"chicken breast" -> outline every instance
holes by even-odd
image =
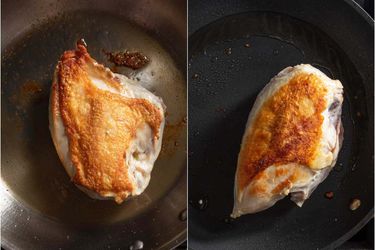
[[[76,50],[64,52],[56,68],[50,95],[49,118],[50,130],[55,147],[67,173],[78,187],[94,199],[113,199],[118,203],[123,202],[127,197],[141,194],[149,183],[152,169],[160,151],[165,121],[165,106],[161,99],[124,76],[112,73],[109,69],[97,63],[89,54],[85,46],[78,44]]]
[[[298,65],[294,67],[287,67],[271,80],[259,94],[251,111],[248,119],[239,154],[235,179],[233,218],[239,217],[244,214],[259,212],[272,206],[279,200],[290,194],[292,200],[300,207],[314,190],[327,176],[335,164],[342,143],[343,133],[341,122],[341,112],[343,100],[343,87],[340,81],[331,79],[323,73],[310,65]]]

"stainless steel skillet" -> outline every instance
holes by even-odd
[[[126,249],[143,245],[143,249],[168,249],[177,245],[186,238],[186,68],[186,1],[157,1],[75,1],[71,0],[57,1],[42,0],[38,1],[2,1],[2,82],[1,109],[2,113],[1,156],[2,181],[0,186],[2,226],[2,248],[11,249]],[[84,38],[88,45],[89,52],[95,59],[116,71],[127,75],[162,97],[167,106],[168,114],[162,152],[154,168],[150,185],[142,195],[129,200],[120,206],[111,201],[99,201],[90,199],[73,185],[64,171],[53,146],[48,128],[48,99],[53,70],[63,50],[73,49],[78,38]],[[150,57],[151,63],[146,67],[136,71],[112,66],[101,50],[115,51],[127,49],[139,51]]]

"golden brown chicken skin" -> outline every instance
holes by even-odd
[[[254,123],[254,128],[246,138],[244,147],[240,155],[241,162],[239,166],[238,180],[240,189],[244,188],[254,178],[267,167],[271,165],[280,165],[292,162],[308,166],[313,158],[322,134],[321,127],[323,120],[321,113],[326,107],[324,96],[327,90],[319,83],[320,80],[312,74],[300,73],[290,80],[288,84],[280,88],[275,95],[264,104]],[[279,185],[287,185],[289,181],[285,181]],[[283,174],[281,169],[278,174]]]
[[[111,72],[95,62],[90,56],[83,45],[77,45],[77,49],[64,52],[57,66],[55,81],[52,86],[51,103],[52,116],[54,121],[61,115],[69,145],[69,151],[75,172],[72,180],[76,184],[104,196],[109,193],[114,194],[115,200],[120,203],[134,191],[134,182],[130,179],[126,159],[126,151],[129,147],[131,142],[136,136],[137,130],[146,124],[151,128],[154,136],[153,140],[158,140],[158,133],[163,118],[160,110],[145,99],[127,98],[99,88],[93,84],[93,79],[101,80],[117,91],[121,91],[122,85]]]
[[[340,81],[331,79],[317,69],[309,65],[304,64],[284,69],[267,84],[258,96],[250,113],[243,138],[237,164],[234,193],[235,198],[232,216],[237,217],[247,213],[253,213],[261,211],[270,207],[290,193],[292,201],[301,206],[319,184],[325,179],[335,163],[341,146],[343,131],[341,123],[341,110],[343,99],[343,88]]]

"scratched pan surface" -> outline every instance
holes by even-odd
[[[189,200],[189,247],[193,249],[315,249],[337,247],[359,230],[373,215],[373,186],[374,182],[373,143],[373,20],[351,1],[293,1],[201,1],[189,0]],[[302,63],[311,63],[329,76],[341,80],[345,90],[345,99],[343,108],[344,144],[339,156],[337,165],[326,180],[316,190],[300,209],[287,198],[280,201],[268,210],[233,220],[229,219],[233,204],[233,187],[237,156],[248,115],[257,95],[273,76],[286,67]],[[355,211],[348,210],[351,198],[359,198],[363,204]],[[334,191],[334,197],[331,201],[323,197],[326,191]]]
[[[6,249],[126,249],[132,247],[137,250],[142,244],[145,249],[170,249],[186,239],[186,57],[186,1],[119,1],[67,1],[2,1],[2,75],[1,98],[2,124],[1,161],[2,179],[1,185],[2,246]],[[91,199],[75,187],[70,181],[59,160],[52,142],[48,126],[48,103],[52,74],[57,61],[64,50],[73,49],[78,38],[84,38],[93,57],[107,66],[134,79],[163,98],[168,110],[167,124],[164,134],[162,152],[155,165],[150,184],[143,194],[118,205],[111,201],[100,201]],[[115,68],[104,56],[102,49],[113,51],[128,49],[142,52],[151,59],[150,64],[142,69],[135,71],[119,67]]]

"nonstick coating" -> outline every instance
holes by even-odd
[[[193,249],[308,249],[333,248],[341,244],[361,228],[373,215],[373,79],[373,21],[350,1],[199,1],[190,0],[189,5],[189,190],[189,246]],[[345,98],[343,108],[344,144],[335,167],[328,177],[314,192],[301,209],[287,198],[276,203],[272,208],[259,213],[243,216],[235,220],[229,218],[233,205],[233,188],[237,157],[248,115],[257,95],[273,76],[286,67],[308,62],[335,79],[339,79],[344,84]],[[363,203],[357,211],[349,211],[349,204],[352,198],[359,198]],[[334,198],[330,201],[323,196],[328,191],[334,191]]]
[[[132,245],[134,250],[143,242],[144,249],[168,249],[177,245],[186,239],[186,82],[186,8],[185,1],[160,1],[151,3],[146,1],[55,1],[4,1],[2,17],[2,119],[2,181],[0,186],[2,215],[2,244],[5,249],[129,249]],[[53,72],[59,58],[65,50],[74,49],[76,40],[84,38],[88,46],[88,50],[95,59],[119,73],[123,73],[163,98],[168,110],[167,123],[164,132],[162,151],[154,167],[150,184],[142,195],[129,199],[119,206],[113,201],[100,201],[91,199],[72,184],[64,170],[53,145],[48,127],[48,103]],[[145,68],[136,71],[115,66],[106,59],[102,50],[115,51],[126,49],[140,51],[152,60]]]

